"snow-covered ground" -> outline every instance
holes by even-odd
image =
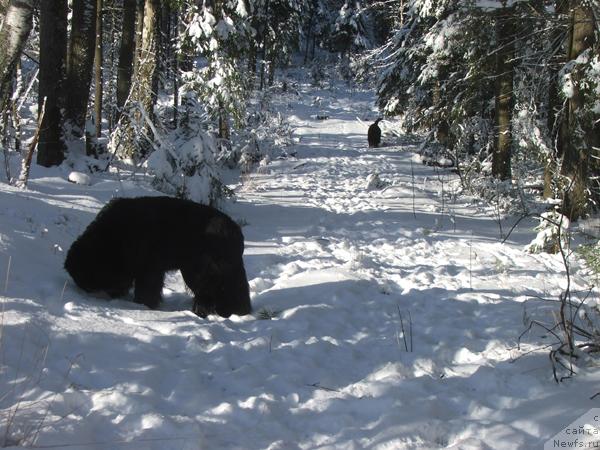
[[[565,279],[559,257],[527,254],[522,248],[534,237],[530,223],[520,225],[504,245],[493,213],[475,201],[451,195],[454,175],[417,163],[410,140],[385,137],[383,148],[367,149],[366,128],[375,115],[371,94],[337,87],[315,90],[301,84],[299,97],[289,94],[282,103],[295,129],[297,157],[274,161],[235,185],[238,202],[226,205],[226,211],[242,224],[246,239],[245,261],[255,312],[253,316],[202,319],[189,312],[191,301],[178,273],[168,276],[163,307],[157,312],[125,300],[110,301],[91,297],[75,288],[62,267],[67,248],[111,197],[149,194],[134,178],[118,179],[116,175],[92,178],[90,186],[68,183],[66,171],[35,168],[27,191],[0,184],[0,287],[2,298],[0,332],[0,444],[34,444],[40,448],[99,449],[457,449],[534,449],[599,402],[590,399],[599,389],[600,373],[587,369],[571,381],[558,385],[554,382],[543,330],[534,327],[518,348],[518,337],[525,329],[524,316],[547,319],[548,304],[531,300],[536,297],[556,298]],[[513,219],[502,223],[505,234]]]

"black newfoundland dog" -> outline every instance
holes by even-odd
[[[106,205],[78,239],[73,244],[67,254],[65,268],[79,287],[88,292],[103,292],[112,297],[124,296],[134,285],[134,301],[155,309],[160,304],[165,272],[179,269],[187,286],[194,294],[193,311],[202,317],[215,313],[226,318],[233,314],[244,315],[251,312],[248,283],[243,262],[244,238],[239,225],[223,213],[211,207],[185,200],[168,197],[116,198]]]
[[[374,123],[369,126],[368,131],[368,141],[369,147],[379,147],[381,140],[381,136],[382,132],[378,124],[383,118],[378,118]]]

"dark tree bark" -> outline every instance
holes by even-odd
[[[80,138],[84,135],[93,69],[96,35],[96,18],[97,0],[73,0],[73,7],[71,25],[71,32],[67,60],[66,114],[66,120],[67,130],[75,139]]]
[[[172,61],[172,74],[171,72],[173,87],[173,124],[174,128],[178,128],[179,118],[179,59],[177,54],[174,53]],[[170,31],[176,36],[178,32],[180,21],[179,15],[179,11],[175,9],[173,16],[173,29]]]
[[[136,26],[137,0],[124,0],[123,7],[123,18],[121,42],[119,50],[119,58],[117,74],[117,108],[120,110],[124,105],[130,90],[133,71],[133,61],[135,53],[135,40]]]
[[[266,0],[266,2],[262,26],[263,27],[262,34],[261,50],[260,73],[260,84],[259,89],[263,90],[265,86],[265,80],[267,67],[267,60],[269,41],[268,37],[269,33],[269,18],[270,0]]]
[[[40,50],[39,93],[38,104],[40,112],[45,99],[45,110],[42,121],[38,146],[37,163],[44,166],[48,167],[60,164],[64,158],[65,148],[63,132],[64,117],[62,111],[65,105],[63,94],[64,90],[66,54],[67,50],[67,0],[41,1],[40,12]]]
[[[25,46],[28,37],[32,27],[32,20],[33,10],[36,2],[33,0],[12,0],[9,4],[3,3],[6,8],[3,22],[0,31],[0,110],[4,109],[12,88],[12,82],[16,65]]]
[[[103,0],[97,0],[96,13],[96,22],[95,27],[96,31],[94,63],[95,81],[94,111],[95,137],[100,139],[102,128],[102,114],[103,92],[103,76],[102,72],[103,68],[103,23],[102,19],[103,15]]]
[[[4,16],[5,15],[8,8],[9,0],[0,0],[0,15]]]
[[[230,138],[230,128],[227,111],[223,107],[221,102],[219,102],[220,107],[219,110],[218,122],[219,128],[219,138],[227,140],[231,139]]]
[[[308,7],[309,9],[309,16],[306,25],[306,33],[305,40],[306,38],[304,53],[304,64],[306,64],[308,60],[309,52],[309,46],[311,39],[314,39],[314,25],[316,12],[318,5],[315,0],[311,0]]]
[[[564,64],[566,55],[565,50],[567,43],[564,37],[565,33],[564,27],[560,25],[566,22],[565,18],[568,12],[568,0],[557,0],[555,3],[555,11],[556,25],[551,34],[551,43],[560,47],[562,51],[552,58],[549,62],[549,74],[548,109],[547,125],[551,141],[553,153],[548,155],[544,169],[544,189],[543,194],[545,198],[554,198],[556,185],[555,187],[556,176],[559,168],[558,164],[564,153],[562,148],[565,134],[567,131],[565,128],[566,121],[562,120],[559,113],[563,106],[563,101],[560,95],[559,78],[559,70]]]
[[[450,138],[450,127],[446,117],[445,104],[447,101],[444,97],[442,90],[442,86],[446,81],[446,71],[444,68],[440,68],[438,72],[438,76],[434,83],[432,91],[432,102],[434,110],[435,111],[432,117],[433,123],[429,124],[429,125],[434,131],[435,140],[450,151],[452,148]]]
[[[579,83],[582,77],[581,68],[576,66],[571,75],[573,88],[572,94],[567,103],[567,112],[564,116],[566,133],[562,136],[564,154],[561,174],[568,178],[564,200],[564,209],[563,213],[573,221],[583,216],[587,211],[589,167],[593,145],[598,145],[599,137],[598,125],[583,114],[583,108],[585,104],[585,94]],[[572,0],[571,3],[568,60],[573,62],[585,51],[592,48],[595,43],[594,31],[595,27],[593,10],[582,0]]]
[[[512,133],[511,128],[513,97],[513,75],[514,39],[515,35],[513,9],[504,7],[497,12],[496,31],[497,43],[499,47],[496,58],[495,103],[495,128],[496,136],[492,164],[492,175],[501,180],[509,180],[511,176],[511,163]]]
[[[257,33],[255,38],[251,39],[249,43],[247,66],[248,67],[248,71],[251,77],[251,86],[254,87],[257,70],[258,47],[258,43],[260,38]],[[256,14],[251,20],[251,25],[256,31],[259,27],[259,23]]]
[[[273,86],[275,74],[276,66],[276,56],[274,51],[273,50],[271,57],[269,58],[268,73],[268,85],[269,87]]]

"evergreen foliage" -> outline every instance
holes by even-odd
[[[600,139],[598,97],[598,40],[597,7],[578,1],[530,1],[508,2],[410,0],[399,13],[402,18],[385,44],[369,54],[367,61],[378,75],[379,105],[386,114],[404,114],[406,131],[425,132],[454,155],[459,171],[466,173],[487,173],[503,179],[510,178],[510,162],[525,162],[525,169],[519,164],[512,178],[518,179],[532,168],[531,161],[537,161],[537,168],[554,167],[546,180],[546,195],[573,200],[579,207],[565,205],[565,212],[572,220],[592,210],[598,199],[598,143]],[[590,167],[590,176],[586,176],[569,167]],[[505,162],[496,164],[500,152],[504,152]],[[575,51],[576,37],[580,36],[580,51]],[[587,194],[568,194],[579,189]],[[499,90],[506,86],[505,95]]]

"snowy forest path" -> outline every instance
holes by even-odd
[[[291,123],[298,141],[293,150],[298,159],[278,159],[247,178],[238,195],[242,202],[250,203],[253,209],[264,210],[257,216],[272,223],[258,223],[256,228],[265,230],[274,225],[283,236],[277,244],[279,252],[306,253],[302,248],[318,248],[320,254],[329,259],[331,267],[341,265],[390,289],[400,292],[416,288],[449,287],[456,289],[473,289],[473,282],[488,286],[496,285],[496,270],[519,265],[521,256],[507,255],[501,241],[510,223],[503,223],[503,230],[488,209],[480,208],[469,200],[459,199],[454,192],[458,186],[458,179],[451,171],[422,165],[416,161],[417,144],[408,138],[394,138],[384,133],[382,148],[368,148],[366,138],[368,123],[357,118],[359,114],[375,117],[375,112],[368,113],[372,98],[363,92],[321,90],[315,95],[302,95],[294,102],[288,102]],[[511,238],[512,242],[522,245],[525,239],[516,232]],[[528,256],[543,267],[545,259]],[[310,104],[303,104],[301,99],[310,99]]]
[[[378,380],[383,391],[402,402],[403,410],[390,413],[392,423],[404,423],[413,413],[426,418],[439,431],[417,438],[418,448],[478,439],[463,421],[486,419],[489,431],[504,424],[517,411],[530,408],[523,399],[539,388],[550,374],[549,367],[541,362],[543,342],[534,336],[530,343],[518,341],[528,300],[558,294],[563,269],[558,259],[524,253],[523,246],[533,237],[527,228],[515,230],[505,244],[502,240],[515,219],[498,222],[493,209],[475,199],[457,196],[458,178],[450,170],[421,165],[415,157],[417,143],[407,137],[394,138],[384,131],[383,146],[375,149],[367,147],[366,133],[369,123],[356,117],[375,117],[369,93],[335,89],[302,96],[287,105],[297,142],[293,149],[297,159],[278,159],[247,178],[239,191],[236,212],[247,220],[247,255],[254,306],[260,313],[287,323],[284,327],[275,323],[270,345],[276,348],[296,345],[309,335],[325,346],[322,353],[311,351],[313,369],[318,384],[335,390],[329,397],[358,398],[370,396],[386,403],[366,380]],[[373,371],[366,375],[363,363],[350,363],[365,358]],[[452,428],[460,428],[450,440],[445,433]],[[519,435],[516,448],[527,439]],[[375,429],[390,424],[385,418]],[[519,359],[531,350],[533,358]],[[364,420],[377,420],[367,412]],[[338,364],[344,368],[342,373],[333,368]]]

